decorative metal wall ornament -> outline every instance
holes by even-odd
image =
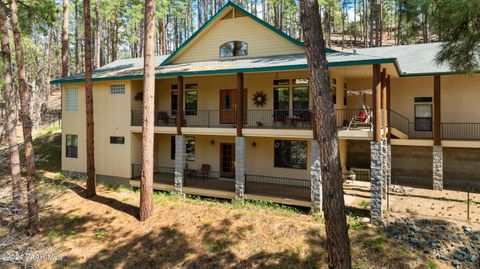
[[[256,91],[253,95],[252,100],[255,106],[259,107],[263,107],[266,103],[267,99],[267,94],[262,91]]]

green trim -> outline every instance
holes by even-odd
[[[207,75],[220,74],[231,74],[243,72],[244,73],[266,72],[273,71],[305,70],[308,69],[308,64],[298,64],[296,65],[270,66],[266,67],[239,68],[227,69],[196,71],[190,71],[166,73],[159,73],[155,75],[156,78],[160,78],[182,76]],[[385,64],[392,63],[397,67],[397,62],[395,58],[388,58],[384,59],[364,60],[354,61],[331,63],[327,63],[328,67],[358,66],[359,65]],[[118,80],[139,79],[143,79],[143,74],[141,75],[131,75],[107,77],[98,78],[94,78],[93,81],[105,81]],[[65,83],[73,83],[84,82],[84,79],[60,79],[49,82],[52,84]]]
[[[278,34],[294,44],[299,46],[304,47],[304,43],[295,39],[283,32],[277,29],[259,18],[240,7],[230,1],[229,1],[212,17],[201,27],[189,38],[167,58],[159,66],[164,66],[168,64],[175,56],[191,42],[202,32],[226,10],[231,7],[240,11],[240,12],[258,22],[272,31]],[[335,52],[330,49],[326,49],[326,52]]]
[[[453,75],[468,75],[467,73],[458,71],[445,71],[443,72],[432,72],[418,73],[404,74],[406,73],[401,74],[401,77],[413,77],[432,76]],[[473,71],[473,74],[480,74],[480,70],[475,70],[477,71]]]
[[[103,81],[122,80],[123,80],[143,79],[143,78],[143,74],[141,75],[127,75],[117,76],[107,77],[93,78],[92,81]],[[50,84],[55,84],[74,83],[81,83],[85,82],[84,78],[69,79],[67,78],[63,79],[62,77],[62,79],[58,79],[50,81]]]

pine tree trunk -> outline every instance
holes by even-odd
[[[345,21],[346,13],[344,9],[345,8],[340,9],[342,10],[341,17],[342,15],[342,41],[341,46],[342,50],[344,49],[345,39]]]
[[[80,64],[79,57],[79,28],[78,24],[79,19],[78,14],[78,0],[75,0],[74,4],[75,12],[75,20],[74,35],[75,41],[74,45],[75,63],[75,69],[74,67],[75,72],[78,72],[79,68],[79,62]]]
[[[69,74],[69,37],[69,15],[68,8],[69,0],[63,0],[63,11],[62,32],[62,69],[61,71],[62,77],[67,77]]]
[[[363,5],[364,3],[363,10],[363,22],[364,28],[363,26],[364,34],[364,47],[367,47],[368,45],[368,1],[370,0],[363,0]]]
[[[398,6],[397,15],[398,13],[397,29],[397,33],[396,35],[397,43],[395,44],[400,45],[401,43],[401,35],[402,31],[401,31],[402,13],[402,7],[403,3],[402,0],[399,0],[397,6]]]
[[[159,31],[158,35],[159,47],[159,55],[165,55],[165,48],[164,48],[166,44],[164,44],[163,34],[164,28],[163,29],[164,25],[163,18],[159,20],[159,24],[158,31]]]
[[[423,15],[422,13],[423,21],[423,43],[429,43],[430,41],[430,33],[428,21],[428,10],[424,10]]]
[[[354,43],[356,46],[357,36],[357,23],[356,19],[357,15],[357,0],[354,0],[354,16],[353,21],[354,25],[353,29],[354,29],[353,33],[354,37]]]
[[[94,114],[93,107],[92,62],[92,46],[91,29],[90,6],[90,0],[85,0],[83,9],[84,13],[85,50],[84,52],[85,64],[85,90],[86,112],[86,125],[87,167],[87,180],[86,197],[90,198],[96,195],[96,187],[95,160],[94,156],[95,152],[94,147]]]
[[[4,129],[7,139],[9,149],[12,190],[12,200],[16,208],[21,208],[21,175],[20,158],[17,137],[17,128],[16,130],[17,121],[15,101],[15,91],[13,85],[13,78],[11,66],[11,54],[8,33],[6,11],[3,6],[3,1],[0,1],[0,27],[1,45],[2,59],[4,66],[4,84],[3,95],[5,103],[5,110]]]
[[[378,39],[378,46],[383,46],[383,0],[380,0],[380,3],[378,9]]]
[[[302,27],[304,31],[306,54],[308,62],[312,88],[313,92],[315,129],[318,136],[318,141],[320,145],[320,163],[322,164],[321,175],[323,191],[323,207],[327,242],[328,258],[330,268],[351,268],[350,246],[346,218],[339,153],[339,149],[335,114],[330,85],[325,52],[325,45],[321,28],[321,22],[317,0],[301,0],[301,15]]]
[[[154,127],[154,107],[155,85],[155,70],[153,50],[154,42],[153,37],[155,29],[155,0],[145,0],[145,31],[144,42],[145,46],[144,51],[144,96],[142,145],[142,167],[140,189],[140,221],[145,221],[153,214],[153,169]]]
[[[39,233],[38,211],[39,211],[36,187],[35,160],[32,138],[32,121],[30,113],[31,93],[27,88],[26,75],[23,51],[22,38],[18,18],[16,0],[11,0],[10,4],[11,24],[15,48],[16,60],[17,64],[18,80],[20,99],[23,136],[24,140],[24,148],[26,160],[26,168],[28,207],[28,232],[33,235]]]
[[[100,6],[100,0],[96,0],[95,9],[95,29],[94,50],[94,68],[98,68],[101,67],[101,62],[100,58],[101,50],[101,35],[100,16],[99,12]]]

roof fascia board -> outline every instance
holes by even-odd
[[[300,64],[296,65],[290,65],[278,66],[262,67],[227,69],[212,70],[196,71],[174,72],[170,73],[159,73],[155,75],[156,78],[160,78],[180,76],[193,76],[198,75],[221,74],[232,74],[241,72],[248,73],[262,72],[275,71],[282,71],[297,70],[308,69],[308,64]],[[366,60],[331,63],[327,63],[328,67],[333,67],[356,66],[360,65],[383,64],[393,63],[396,67],[396,58],[387,58],[385,59]],[[142,79],[144,75],[129,75],[127,76],[118,76],[110,77],[94,78],[93,81],[129,80],[138,79]],[[64,79],[54,80],[49,83],[53,84],[72,83],[84,82],[83,78],[70,80]]]

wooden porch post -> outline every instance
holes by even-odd
[[[433,125],[433,138],[434,142],[433,149],[433,165],[432,169],[433,175],[433,190],[443,190],[443,150],[441,144],[441,77],[437,74],[434,78],[434,96],[433,100],[434,106]]]
[[[244,118],[243,120],[244,110],[243,104],[244,96],[244,74],[242,73],[237,73],[237,88],[236,109],[236,122],[237,136],[239,137],[243,136],[242,130],[243,126]]]
[[[435,77],[434,75],[434,96],[433,100],[434,104],[433,125],[433,135],[434,145],[441,145],[441,92],[441,81],[440,76],[436,75]]]
[[[373,121],[374,119],[373,135],[374,141],[379,142],[381,141],[381,128],[380,130],[381,120],[380,116],[381,112],[381,96],[380,73],[380,65],[378,64],[374,64],[373,67],[372,89],[373,105]]]
[[[387,69],[383,68],[381,74],[381,88],[382,96],[381,100],[382,104],[382,131],[383,129],[382,139],[386,139],[387,137],[387,97],[386,78],[386,70]]]
[[[183,104],[184,102],[184,89],[183,76],[178,76],[177,79],[177,85],[178,89],[177,94],[177,108],[176,119],[177,135],[182,135],[182,131],[181,129],[183,124],[184,114]]]
[[[387,141],[389,145],[391,141],[391,112],[390,114],[391,108],[391,92],[390,79],[390,75],[388,75],[386,79],[386,92],[387,98],[386,102],[387,112],[387,126],[388,130],[387,135]]]

